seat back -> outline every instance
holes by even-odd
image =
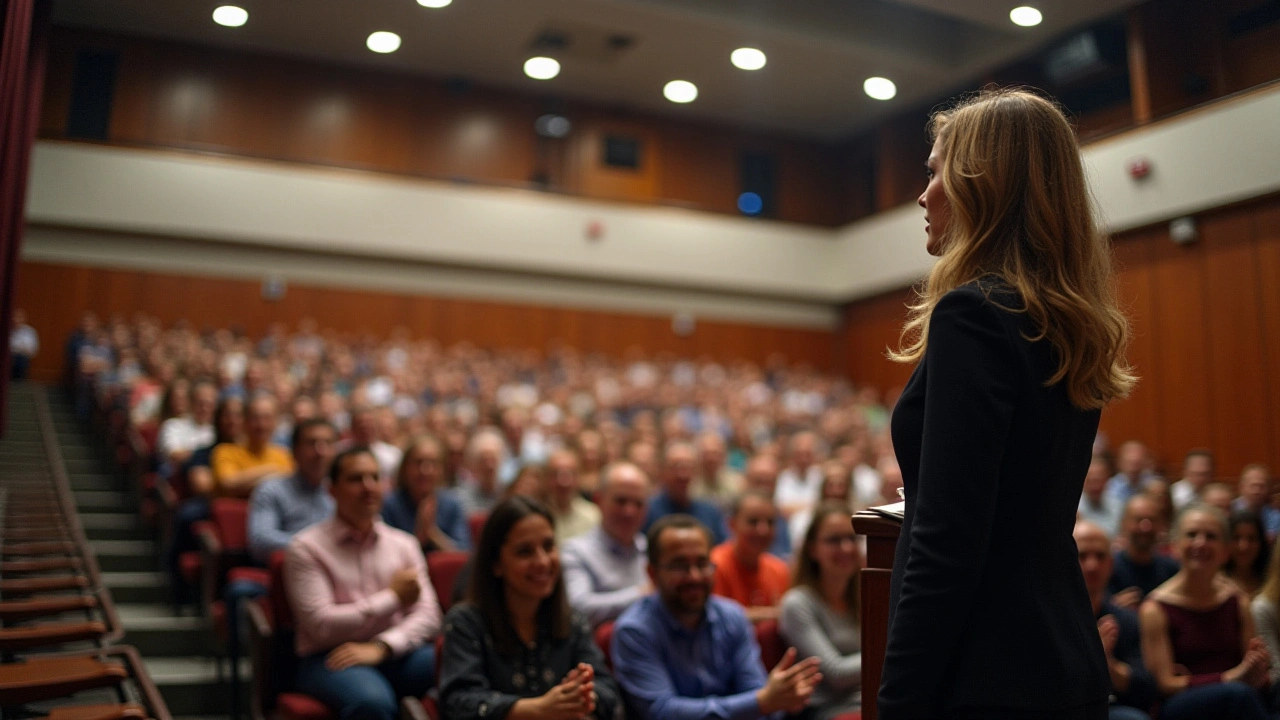
[[[607,667],[612,671],[613,665],[611,651],[611,642],[614,631],[614,621],[610,620],[598,626],[594,632],[594,638],[595,642],[604,655]]]
[[[248,503],[245,499],[217,498],[212,501],[210,507],[210,514],[211,522],[216,526],[224,554],[245,553],[247,546],[247,523]]]
[[[284,580],[284,569],[285,553],[277,550],[269,559],[269,577],[268,594],[271,606],[273,625],[276,635],[280,635],[283,630],[292,633],[294,627],[294,623],[291,609]]]
[[[454,588],[458,575],[469,559],[470,554],[463,551],[439,551],[426,554],[426,562],[428,575],[436,594],[442,613],[447,612],[451,607]]]
[[[755,628],[757,639],[760,649],[761,660],[767,674],[782,660],[787,648],[786,643],[782,638],[776,620],[766,620],[756,624]]]
[[[473,546],[478,546],[479,541],[485,524],[487,520],[488,513],[474,513],[468,516],[469,531],[472,539]]]

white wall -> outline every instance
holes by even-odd
[[[523,191],[454,185],[366,173],[172,152],[156,152],[70,143],[39,142],[33,155],[28,205],[30,232],[23,257],[159,268],[197,267],[214,274],[252,274],[284,265],[286,274],[348,285],[395,283],[403,290],[427,285],[465,295],[655,312],[690,310],[712,317],[831,326],[835,304],[907,285],[927,270],[922,211],[910,204],[836,230],[671,209],[608,203]],[[1274,87],[1100,142],[1084,151],[1095,194],[1110,230],[1117,231],[1280,190],[1280,91]],[[1152,177],[1138,184],[1126,176],[1126,162],[1141,155],[1153,165]],[[584,228],[594,220],[605,224],[604,239],[587,241]],[[332,253],[366,256],[368,262],[335,261]],[[108,231],[91,241],[68,231]],[[199,239],[197,246],[143,238]],[[290,263],[288,252],[305,251]]]

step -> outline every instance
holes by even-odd
[[[83,512],[103,511],[116,512],[136,510],[136,504],[130,494],[120,491],[77,491],[73,493],[77,509]]]
[[[198,616],[175,616],[171,606],[164,604],[126,604],[117,606],[117,611],[126,634],[122,642],[135,646],[144,657],[205,656],[210,654],[211,633],[204,619]]]
[[[126,572],[113,571],[101,573],[102,582],[111,592],[113,601],[118,604],[161,604],[169,602],[171,596],[167,577],[164,573],[155,571],[137,572]]]
[[[153,682],[157,685],[172,715],[208,715],[230,712],[230,695],[226,686],[217,682],[215,662],[211,657],[177,657],[143,658]],[[250,667],[247,660],[242,660],[240,666],[240,678],[248,678]],[[242,691],[247,690],[247,682],[242,684]],[[241,708],[247,707],[242,700]]]
[[[74,491],[121,491],[120,483],[115,477],[100,473],[80,473],[72,474],[68,473],[67,477],[70,488]]]
[[[157,569],[158,561],[155,544],[148,540],[102,540],[91,543],[101,571],[108,572],[149,572]]]
[[[149,534],[148,530],[141,526],[136,515],[131,513],[82,513],[78,515],[87,538],[95,543],[95,549],[97,541],[110,540],[147,540]]]

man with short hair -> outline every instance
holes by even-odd
[[[724,541],[728,535],[722,513],[712,503],[692,498],[690,493],[697,460],[696,450],[689,442],[675,441],[667,445],[663,460],[663,489],[651,500],[644,527],[646,531],[661,517],[672,514],[681,513],[693,516],[710,529],[717,544]]]
[[[1121,520],[1121,529],[1127,545],[1114,554],[1114,564],[1107,588],[1117,606],[1131,609],[1137,607],[1144,597],[1158,586],[1175,575],[1180,568],[1178,561],[1156,553],[1158,510],[1153,498],[1139,494],[1130,499]]]
[[[1197,500],[1204,487],[1213,481],[1215,470],[1215,460],[1211,451],[1202,448],[1190,450],[1184,457],[1183,470],[1183,478],[1170,485],[1170,494],[1175,512],[1179,512],[1188,505]]]
[[[776,519],[779,513],[771,498],[753,489],[738,497],[731,507],[730,528],[733,533],[733,539],[715,547],[711,552],[711,560],[716,565],[713,591],[718,595],[732,599],[745,606],[747,618],[755,623],[778,618],[781,596],[789,589],[791,582],[790,571],[786,563],[768,552],[776,533]]]
[[[745,468],[744,483],[745,489],[762,493],[771,498],[775,497],[779,468],[777,459],[771,453],[758,453],[749,459]],[[789,519],[778,511],[775,521],[775,538],[768,551],[777,557],[786,560],[790,559],[793,548],[793,532]]]
[[[579,459],[572,450],[560,449],[550,453],[543,474],[543,495],[555,519],[555,533],[558,544],[581,535],[599,526],[601,519],[601,510],[594,504],[581,496],[579,482]]]
[[[620,616],[614,628],[611,651],[617,678],[640,720],[701,720],[708,718],[743,720],[767,717],[780,720],[783,714],[804,710],[820,677],[817,657],[795,662],[795,649],[789,649],[782,660],[766,677],[753,627],[738,603],[711,595],[714,567],[710,559],[710,531],[690,515],[674,514],[658,520],[648,534],[649,576],[657,591],[639,600]]]
[[[489,512],[500,499],[499,472],[507,453],[504,437],[495,427],[482,427],[476,431],[466,446],[464,475],[457,487],[458,498],[468,516]]]
[[[692,497],[709,500],[714,503],[723,511],[743,491],[744,477],[728,467],[726,443],[722,435],[714,431],[705,431],[697,437],[697,447],[699,455],[699,469],[691,491]]]
[[[1096,524],[1103,528],[1109,535],[1118,531],[1123,506],[1105,492],[1110,474],[1108,464],[1104,458],[1095,455],[1091,462],[1084,480],[1082,495],[1078,507],[1079,518]]]
[[[1148,469],[1150,462],[1150,454],[1145,445],[1137,441],[1127,441],[1120,446],[1116,465],[1119,472],[1108,481],[1107,494],[1123,505],[1133,496],[1142,492],[1147,481],[1156,476]]]
[[[1273,542],[1280,531],[1280,511],[1271,505],[1271,483],[1269,469],[1264,465],[1255,463],[1245,466],[1242,471],[1238,485],[1239,496],[1232,504],[1232,510],[1247,510],[1260,516],[1266,531],[1268,542]]]
[[[429,641],[441,630],[441,611],[426,572],[426,565],[416,537],[381,523],[379,516],[383,495],[378,461],[368,448],[356,447],[337,455],[332,465],[329,490],[335,500],[335,516],[301,531],[290,544],[284,565],[285,584],[295,619],[299,690],[322,701],[344,720],[395,720],[400,697],[420,697],[430,688],[434,675],[434,648]]]
[[[1235,496],[1235,491],[1226,483],[1214,481],[1208,484],[1201,490],[1200,502],[1219,509],[1226,515],[1230,514]]]
[[[213,479],[212,496],[247,498],[262,481],[270,476],[291,474],[294,470],[293,459],[287,450],[270,442],[277,420],[276,401],[269,395],[261,394],[252,397],[244,406],[244,442],[218,444],[212,451],[210,462]]]
[[[822,471],[817,455],[818,438],[814,432],[803,431],[795,434],[791,439],[789,446],[789,466],[779,474],[775,499],[782,514],[789,517],[799,510],[811,508],[817,503],[822,479]]]
[[[566,542],[561,549],[562,572],[570,605],[584,614],[593,627],[614,619],[628,607],[652,591],[652,585],[647,577],[646,540],[640,531],[645,519],[651,488],[650,479],[633,463],[622,461],[605,466],[599,491],[599,502],[602,519],[599,526]]]
[[[390,488],[391,480],[396,476],[402,457],[401,449],[381,439],[377,409],[367,405],[359,405],[351,409],[351,439],[347,447],[361,446],[368,447],[378,461],[380,472],[385,488]]]
[[[1153,676],[1146,670],[1143,662],[1137,614],[1133,610],[1116,606],[1108,596],[1107,585],[1111,575],[1113,562],[1110,537],[1103,528],[1089,521],[1079,521],[1072,532],[1077,545],[1080,565],[1105,652],[1111,679],[1113,697],[1109,713],[1109,720],[1150,720],[1144,709],[1149,710],[1159,697]]]
[[[247,522],[248,548],[252,559],[265,565],[272,553],[286,549],[296,533],[318,522],[328,519],[333,514],[334,500],[324,485],[335,453],[338,437],[336,429],[325,419],[314,418],[297,423],[292,434],[292,449],[296,470],[295,474],[270,479],[258,486],[250,496]]]

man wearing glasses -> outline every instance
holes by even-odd
[[[780,663],[766,676],[753,628],[740,604],[711,594],[715,570],[710,558],[711,532],[691,516],[678,514],[661,517],[648,532],[649,575],[657,592],[638,601],[620,616],[615,626],[612,645],[615,673],[635,713],[645,720],[690,720],[714,717],[730,720],[775,719],[802,711],[821,678],[816,657],[796,662],[794,649],[789,649]]]

